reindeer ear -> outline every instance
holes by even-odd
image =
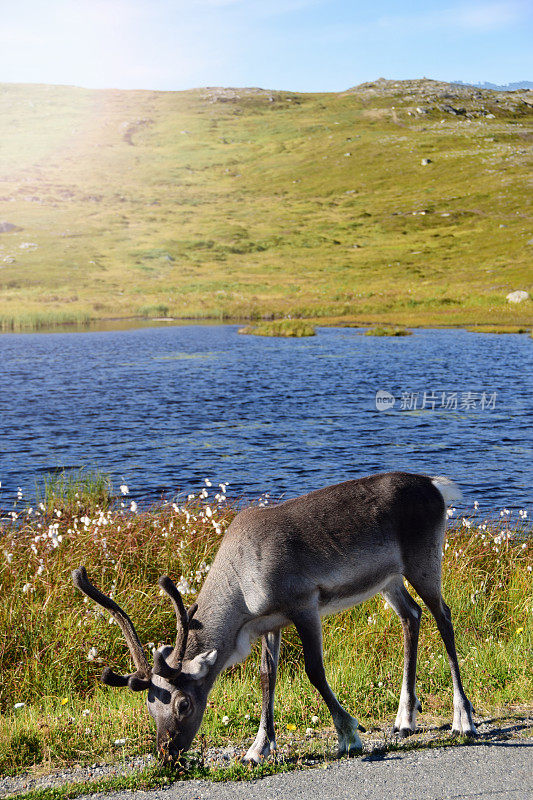
[[[203,679],[209,670],[209,667],[213,666],[216,661],[218,653],[217,650],[211,650],[200,654],[184,664],[183,671],[189,677],[194,680]]]

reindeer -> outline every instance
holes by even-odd
[[[327,682],[323,663],[321,617],[354,606],[380,593],[399,616],[403,628],[404,654],[403,681],[394,729],[402,738],[414,732],[421,705],[415,693],[416,661],[421,609],[404,586],[404,577],[416,591],[434,616],[447,652],[454,689],[452,734],[477,735],[472,717],[473,707],[463,691],[450,612],[441,595],[441,561],[448,505],[461,499],[460,489],[448,478],[393,472],[343,482],[269,507],[250,507],[239,512],[227,530],[195,604],[186,611],[178,589],[167,575],[158,582],[173,603],[178,624],[175,647],[163,646],[156,650],[152,669],[130,618],[117,604],[90,583],[84,566],[72,572],[75,586],[114,616],[124,635],[137,671],[122,676],[106,668],[101,678],[105,684],[147,692],[148,711],[156,723],[158,753],[172,761],[189,748],[201,724],[211,687],[221,671],[247,658],[253,641],[262,636],[261,676],[262,710],[258,733],[244,760],[257,763],[276,750],[273,708],[281,629],[293,623],[302,643],[306,674],[323,698],[331,714],[338,736],[338,755],[352,755],[362,750],[358,721],[343,708]]]

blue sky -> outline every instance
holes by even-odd
[[[11,0],[1,0],[0,82],[72,84],[86,87],[177,90],[203,86],[257,86],[298,91],[337,91],[380,77],[401,79],[425,76],[445,80],[506,82],[533,79],[533,3],[522,0],[377,1],[339,0]]]

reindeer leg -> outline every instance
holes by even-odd
[[[338,755],[353,755],[362,751],[362,743],[358,734],[359,723],[341,705],[333,692],[326,679],[323,661],[322,632],[321,623],[316,605],[291,614],[291,619],[295,626],[303,646],[305,669],[311,683],[321,694],[332,716],[337,733],[339,746]]]
[[[433,615],[447,652],[452,679],[454,695],[454,712],[452,728],[452,735],[459,735],[476,736],[477,732],[472,717],[474,710],[472,705],[465,693],[462,684],[456,650],[450,609],[445,603],[440,590],[440,574],[431,582],[431,574],[427,571],[423,576],[417,575],[407,576],[409,581],[418,593]]]
[[[421,609],[404,587],[403,581],[400,577],[380,592],[399,617],[402,624],[404,643],[404,664],[402,685],[398,710],[393,730],[403,738],[413,733],[416,727],[416,718],[421,706],[415,691],[416,667],[418,640],[421,615]]]
[[[266,633],[262,638],[261,673],[262,699],[262,709],[259,729],[254,742],[247,752],[244,758],[245,762],[259,763],[266,757],[275,751],[276,745],[273,713],[275,688],[281,635],[279,631]]]
[[[425,597],[419,592],[421,597],[429,608],[435,619],[440,633],[446,648],[452,679],[454,695],[454,712],[452,728],[452,735],[459,735],[476,736],[477,732],[472,717],[474,710],[472,704],[465,694],[462,684],[455,645],[454,634],[450,610],[439,593],[439,597]]]

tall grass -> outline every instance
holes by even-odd
[[[49,493],[46,504],[3,521],[0,545],[0,584],[4,600],[0,605],[0,771],[16,772],[36,764],[48,766],[113,758],[153,750],[153,730],[140,695],[99,685],[99,675],[106,664],[119,671],[130,670],[128,650],[117,626],[109,623],[108,615],[72,588],[71,570],[83,563],[95,584],[114,597],[131,617],[148,652],[162,642],[172,642],[176,624],[171,606],[160,594],[156,580],[164,572],[176,579],[187,602],[192,602],[235,510],[226,500],[222,486],[213,497],[205,490],[183,503],[166,503],[139,513],[125,498],[114,505],[97,504],[83,513],[65,499],[61,482],[56,504]],[[526,655],[532,644],[531,610],[532,544],[526,518],[505,516],[489,523],[477,517],[456,522],[448,533],[444,555],[444,595],[452,610],[465,687],[479,713],[531,701],[532,679]],[[390,722],[396,710],[402,671],[401,629],[396,617],[379,597],[324,621],[324,648],[328,676],[341,701],[364,722]],[[261,703],[257,646],[248,660],[223,674],[212,691],[202,729],[205,744],[244,743],[252,738],[258,723]],[[303,672],[300,646],[293,629],[284,631],[275,716],[281,736],[289,729],[304,734],[307,727],[331,727],[329,714]],[[418,664],[418,692],[424,707],[423,721],[452,719],[452,690],[446,655],[434,623],[427,612],[423,617]]]
[[[401,337],[411,335],[411,331],[404,328],[394,327],[395,328],[385,327],[379,327],[370,328],[370,329],[366,331],[365,335],[369,336],[386,337]]]
[[[32,313],[25,312],[6,314],[0,314],[0,330],[4,332],[33,331],[39,331],[47,328],[64,327],[88,327],[91,322],[91,318],[90,314],[82,312],[56,311],[39,311]]]
[[[47,515],[59,514],[74,518],[86,514],[108,509],[113,500],[111,477],[99,471],[82,468],[76,470],[60,470],[54,473],[48,473],[36,487],[36,499],[41,508]]]
[[[239,329],[239,334],[248,334],[260,336],[277,337],[306,337],[315,335],[315,330],[313,326],[307,322],[300,320],[283,319],[274,321],[262,322],[255,325],[252,325]]]

